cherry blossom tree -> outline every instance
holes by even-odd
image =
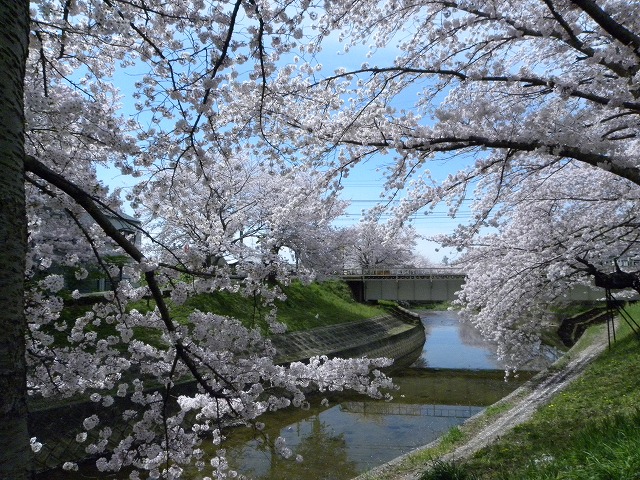
[[[402,218],[445,201],[454,217],[468,197],[475,198],[472,221],[442,241],[469,253],[470,274],[461,299],[466,313],[492,334],[516,344],[532,330],[522,326],[538,323],[550,300],[561,295],[569,285],[596,279],[627,279],[628,288],[637,283],[638,273],[632,270],[628,276],[615,275],[613,259],[637,256],[637,244],[633,229],[640,173],[638,157],[640,44],[639,5],[615,0],[504,0],[486,1],[465,0],[368,3],[330,2],[315,26],[325,42],[340,50],[338,58],[345,67],[325,72],[317,64],[318,51],[278,74],[289,101],[271,112],[292,132],[287,137],[280,128],[277,135],[310,158],[328,158],[328,167],[340,172],[377,154],[387,156],[387,192],[409,191],[396,211]],[[455,172],[439,183],[429,173],[430,159],[447,164]],[[362,51],[362,44],[368,47],[366,63],[348,56]]]
[[[412,227],[399,228],[392,224],[383,224],[370,220],[364,220],[352,229],[352,243],[347,247],[345,262],[348,268],[356,267],[361,268],[402,267],[411,264],[414,257],[413,252],[416,242],[417,234]]]
[[[633,265],[624,265],[624,261],[636,259],[639,252],[637,208],[640,192],[635,184],[597,168],[580,164],[564,163],[527,175],[526,179],[517,180],[518,172],[509,172],[500,192],[500,204],[496,207],[488,227],[464,244],[468,250],[459,262],[467,274],[467,280],[459,296],[462,314],[486,334],[499,342],[503,353],[516,365],[530,356],[531,347],[538,345],[537,335],[541,325],[554,316],[548,305],[557,305],[568,301],[569,292],[579,286],[589,288],[595,279],[596,287],[638,290],[638,274]],[[627,274],[615,273],[615,266],[617,261],[628,270]],[[492,191],[497,179],[487,178],[485,183]],[[448,238],[442,238],[442,242],[455,242],[456,234]]]
[[[263,205],[269,206],[269,212],[266,231],[269,238],[260,241],[260,246],[273,254],[289,253],[292,257],[296,271],[300,274],[307,272],[321,273],[333,270],[338,263],[341,247],[339,240],[342,236],[333,223],[345,210],[347,202],[339,199],[333,191],[327,189],[327,179],[325,173],[299,169],[293,170],[281,179],[271,177],[272,181],[279,184],[270,187],[269,201],[264,200]]]
[[[150,229],[157,230],[157,253],[168,262],[178,262],[185,268],[197,268],[208,267],[211,273],[230,274],[221,266],[228,263],[237,272],[259,280],[268,275],[273,278],[287,276],[287,271],[295,270],[297,277],[307,277],[315,271],[335,268],[336,256],[331,254],[333,247],[328,238],[337,235],[332,223],[343,211],[347,204],[326,191],[327,182],[324,174],[310,170],[304,165],[283,169],[268,163],[241,158],[209,159],[206,166],[198,165],[195,171],[188,165],[180,165],[168,172],[158,172],[140,194],[142,203],[139,209],[144,217],[150,218]],[[247,288],[253,288],[251,282],[246,282]]]
[[[280,248],[304,249],[304,238],[296,239],[303,215],[318,215],[318,229],[327,224],[333,216],[330,199],[310,182],[295,182],[287,162],[301,163],[265,133],[271,80],[282,55],[299,46],[302,22],[310,16],[309,2],[230,2],[131,0],[0,1],[3,91],[0,97],[2,152],[0,235],[3,241],[0,375],[2,394],[0,416],[0,477],[30,478],[35,455],[48,448],[27,430],[27,396],[74,398],[87,397],[106,409],[79,421],[78,439],[101,470],[143,470],[153,478],[178,478],[188,463],[216,479],[232,476],[222,453],[211,460],[203,456],[202,441],[223,444],[225,424],[242,421],[260,431],[259,414],[293,405],[305,406],[305,392],[350,389],[378,397],[390,380],[371,370],[387,364],[387,360],[312,359],[309,364],[276,365],[270,340],[230,318],[194,310],[185,326],[174,319],[170,305],[181,304],[191,294],[231,289],[263,294],[267,303],[281,293],[265,281],[276,271],[275,280],[287,281]],[[65,292],[64,279],[54,271],[59,265],[75,271],[79,279],[86,275],[85,260],[91,256],[109,276],[116,273],[103,255],[114,250],[127,260],[128,278],[142,278],[142,283],[123,280],[77,318],[61,317],[67,299],[79,299],[79,292]],[[129,200],[155,214],[167,206],[163,236],[154,228],[142,230],[144,249],[117,228],[121,200],[96,178],[98,165],[114,167],[140,181],[128,193]],[[214,257],[233,253],[246,229],[259,236],[257,264],[269,267],[237,278]],[[263,154],[278,180],[253,182],[243,173],[223,180],[216,166],[239,159],[257,157]],[[120,415],[132,428],[120,436],[103,420]],[[196,382],[197,393],[177,393],[175,383],[188,379]],[[271,203],[249,202],[257,195],[266,202],[270,195],[261,189],[280,185]],[[134,104],[135,116],[121,111],[122,94]],[[131,406],[123,412],[108,409],[122,397]],[[208,195],[190,204],[189,187]],[[153,333],[154,341],[144,341],[135,334],[142,330]],[[267,207],[270,211],[241,217],[247,211]],[[153,308],[141,308],[140,299],[153,299]],[[288,448],[279,439],[275,444],[286,457]],[[188,245],[181,240],[183,234],[191,235]],[[71,461],[64,468],[78,468]]]

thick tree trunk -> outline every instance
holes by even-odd
[[[24,184],[24,122],[23,89],[29,30],[29,0],[0,0],[0,478],[14,480],[32,478],[32,461],[27,424],[25,344],[26,321],[24,314],[24,275],[26,248],[26,222]]]

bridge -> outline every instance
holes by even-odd
[[[359,268],[347,269],[343,270],[341,277],[350,287],[356,299],[363,302],[376,300],[417,301],[436,301],[441,302],[455,300],[455,294],[461,287],[465,278],[465,273],[460,268],[452,267],[420,268],[388,268],[382,267],[365,269]]]
[[[360,268],[344,269],[340,276],[350,287],[357,301],[363,302],[381,300],[386,300],[420,302],[444,302],[456,300],[455,292],[459,291],[465,280],[465,273],[462,269],[455,267],[411,268],[380,267],[364,269]],[[567,299],[575,301],[593,301],[602,299],[605,295],[602,289],[578,285],[572,288],[567,295]]]

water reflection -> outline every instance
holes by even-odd
[[[322,477],[328,480],[337,480],[357,476],[358,470],[356,462],[349,457],[348,442],[344,433],[336,433],[331,424],[322,414],[317,414],[280,430],[269,429],[262,440],[252,440],[236,448],[227,446],[227,454],[233,466],[241,469],[243,473],[252,478],[282,480],[306,478],[318,478],[317,472],[326,471],[326,475]],[[285,438],[289,447],[294,451],[294,459],[299,454],[303,459],[302,463],[292,459],[285,459],[278,455],[271,446],[278,436]],[[331,469],[327,469],[327,458],[331,463]],[[318,449],[322,450],[322,455],[317,455]]]
[[[438,438],[443,432],[460,423],[481,410],[482,406],[461,406],[365,401],[354,398],[342,400],[337,404],[324,409],[316,405],[309,413],[309,417],[284,426],[275,426],[272,418],[268,420],[269,428],[265,437],[272,442],[279,436],[285,438],[288,446],[293,452],[293,459],[299,454],[305,459],[301,462],[282,459],[262,441],[233,438],[225,447],[232,466],[254,479],[267,480],[295,480],[309,478],[321,480],[343,480],[353,478],[359,474]],[[404,394],[403,400],[411,400]]]
[[[422,368],[489,370],[504,370],[505,366],[503,362],[499,361],[496,357],[497,346],[483,338],[479,331],[471,325],[460,321],[456,312],[450,311],[439,311],[422,314],[422,320],[426,333],[426,341],[420,358],[414,366],[418,366]]]

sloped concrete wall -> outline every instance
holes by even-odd
[[[399,359],[423,346],[425,339],[425,332],[418,316],[407,317],[410,321],[404,320],[398,316],[389,315],[382,317],[318,328],[301,332],[294,332],[271,338],[278,352],[277,363],[290,363],[296,361],[305,361],[314,356],[325,355],[329,357],[352,358],[366,356],[370,358],[379,357],[385,357]]]

